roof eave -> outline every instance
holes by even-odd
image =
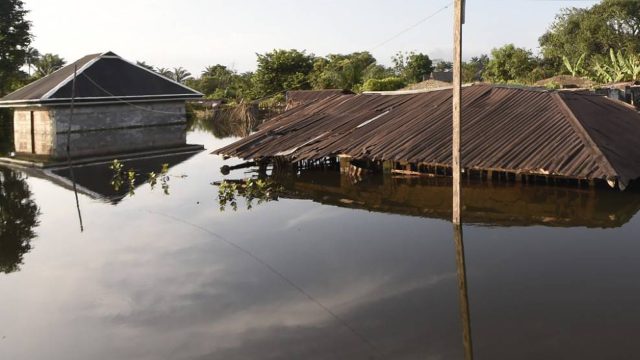
[[[132,103],[157,102],[180,101],[185,101],[191,99],[199,99],[203,96],[196,94],[182,94],[178,95],[161,95],[143,96],[121,97],[115,98],[111,97],[89,98],[78,98],[74,99],[74,104],[79,106],[84,105],[111,104],[123,104]],[[40,107],[45,106],[65,106],[71,104],[71,99],[29,99],[31,100],[0,101],[0,108]]]

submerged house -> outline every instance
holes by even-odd
[[[179,148],[186,146],[186,121],[185,100],[201,98],[202,94],[181,84],[128,61],[110,51],[105,53],[88,55],[0,99],[0,107],[14,108],[14,141],[16,154],[56,159],[66,158],[68,144],[70,156],[74,158],[125,153],[157,149]]]
[[[461,160],[465,175],[519,181],[527,181],[538,178],[607,183],[623,190],[633,180],[640,178],[640,114],[630,105],[588,92],[554,91],[478,84],[464,87],[462,93]],[[347,95],[315,101],[286,112],[263,124],[258,131],[243,139],[217,150],[217,154],[264,161],[283,160],[295,163],[340,157],[367,162],[385,169],[404,169],[422,173],[449,174],[451,165],[452,109],[452,90],[447,89],[422,92],[396,92]]]
[[[610,98],[628,103],[635,106],[640,111],[640,81],[632,81],[630,82],[625,82],[615,83],[603,85],[599,87],[594,91],[599,94],[604,95]]]

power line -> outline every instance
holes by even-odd
[[[262,265],[275,275],[288,284],[335,319],[339,323],[360,339],[363,343],[367,344],[372,350],[377,351],[376,346],[367,338],[355,329],[351,325],[322,303],[267,262],[259,257],[249,250],[242,247],[236,243],[204,227],[180,218],[167,214],[155,211],[147,210],[147,212],[164,217],[200,230],[212,236],[243,253]]]
[[[410,26],[399,32],[386,40],[371,48],[370,47],[370,51],[374,50],[394,40],[405,33],[415,28],[445,10],[449,8],[453,3],[451,2],[434,12]]]
[[[93,79],[83,72],[79,74],[83,76],[90,82],[101,91],[119,101],[139,109],[150,112],[156,113],[176,115],[184,115],[184,113],[172,112],[158,110],[152,109],[132,103],[110,92],[101,86]]]

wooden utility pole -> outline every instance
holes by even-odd
[[[464,0],[454,0],[454,45],[453,68],[453,93],[452,126],[453,130],[452,139],[452,166],[453,188],[453,194],[452,221],[454,225],[461,223],[461,178],[460,155],[460,142],[461,138],[460,134],[461,122],[461,73],[462,51],[462,25],[464,22]]]
[[[460,314],[462,323],[464,354],[466,360],[473,360],[473,350],[471,334],[471,323],[467,288],[466,269],[461,220],[461,158],[460,154],[461,142],[461,84],[462,40],[462,26],[464,22],[465,0],[454,0],[454,42],[453,75],[452,139],[452,160],[453,192],[452,218],[456,251],[456,257],[459,297]]]

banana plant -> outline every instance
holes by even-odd
[[[609,62],[596,60],[593,70],[598,79],[607,82],[617,82],[635,80],[640,77],[640,57],[636,54],[630,54],[625,57],[624,53],[620,49],[617,53],[612,49],[610,49],[609,56]]]
[[[585,55],[587,54],[582,54],[577,60],[576,62],[572,63],[570,61],[568,57],[564,56],[562,57],[564,65],[566,68],[571,74],[571,75],[575,77],[583,73],[584,73],[583,62],[584,64]]]

